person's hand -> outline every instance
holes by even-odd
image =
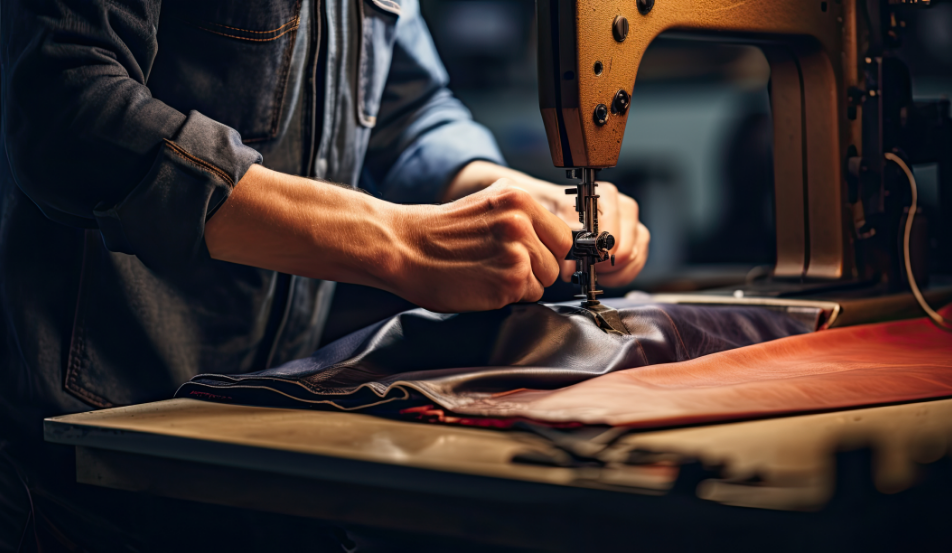
[[[515,302],[534,302],[541,298],[544,288],[553,284],[560,274],[560,264],[572,246],[571,231],[566,224],[510,179],[501,179],[489,187],[453,202],[434,206],[405,206],[394,228],[400,245],[399,266],[390,269],[391,281],[387,287],[411,302],[436,312],[454,312],[496,309]]]
[[[371,286],[393,292],[422,307],[442,313],[496,309],[515,302],[540,300],[544,289],[559,277],[560,263],[573,244],[569,227],[507,178],[456,202],[440,205],[396,205],[350,189],[273,171],[256,165],[249,169],[227,200],[205,226],[205,242],[211,258],[313,278]]]
[[[608,261],[597,264],[598,281],[600,285],[610,287],[624,286],[631,282],[642,270],[647,260],[651,232],[639,221],[639,206],[635,200],[617,190],[616,186],[610,183],[599,181],[595,192],[600,196],[598,200],[599,212],[599,231],[609,231],[615,238],[615,247],[609,252],[615,256],[614,266]],[[544,203],[574,230],[581,228],[575,208],[575,195],[565,195],[564,188],[573,188],[544,183],[542,186],[555,190],[533,189]],[[576,269],[574,260],[567,260],[562,263],[561,277],[568,282]]]
[[[639,220],[639,206],[635,200],[619,192],[613,184],[599,181],[596,192],[599,196],[599,231],[609,231],[615,238],[615,245],[610,253],[615,255],[615,266],[607,261],[597,265],[598,280],[600,285],[612,287],[627,285],[638,275],[646,263],[650,240],[650,232]],[[581,229],[575,206],[575,195],[565,195],[565,190],[575,186],[560,186],[533,178],[523,173],[485,161],[477,161],[469,164],[460,172],[448,188],[446,199],[454,199],[478,190],[487,183],[501,177],[506,177],[528,192],[531,196],[575,230]],[[561,270],[562,280],[569,281],[576,269],[574,260],[563,260]]]

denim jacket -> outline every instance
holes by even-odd
[[[356,186],[393,202],[434,203],[457,170],[475,158],[503,163],[493,138],[448,91],[447,78],[415,0],[3,0],[0,15],[0,94],[3,155],[0,160],[0,333],[0,427],[15,418],[38,424],[40,416],[170,397],[178,385],[200,372],[241,373],[309,354],[317,345],[334,285],[210,259],[203,240],[204,225],[252,164]]]

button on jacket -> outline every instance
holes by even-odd
[[[165,398],[198,372],[239,373],[309,354],[317,345],[333,288],[332,284],[211,260],[204,243],[203,227],[252,164],[361,187],[387,200],[404,203],[435,202],[456,171],[475,158],[503,163],[493,138],[448,91],[447,78],[414,0],[4,0],[0,9],[2,133],[0,239],[0,438],[19,428],[37,439],[42,416]]]

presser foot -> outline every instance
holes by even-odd
[[[581,307],[592,314],[597,325],[603,330],[608,333],[622,335],[630,335],[630,333],[624,324],[617,310],[607,306],[596,300],[586,300],[581,303]]]

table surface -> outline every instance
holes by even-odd
[[[547,441],[526,433],[392,420],[354,413],[250,407],[180,399],[159,402],[56,417],[45,421],[46,441],[86,448],[295,476],[403,490],[451,494],[472,493],[472,476],[481,477],[481,496],[492,488],[505,497],[517,483],[546,484],[547,494],[562,488],[592,488],[619,493],[656,494],[671,489],[678,475],[678,459],[698,459],[703,465],[724,467],[718,477],[704,480],[696,490],[700,498],[729,505],[791,510],[808,510],[821,508],[833,492],[835,452],[868,446],[876,459],[873,479],[879,491],[899,491],[914,483],[917,465],[946,456],[952,436],[952,399],[751,421],[632,433],[621,438],[602,456],[610,461],[605,466],[568,468],[512,463],[513,455],[529,451],[548,452],[553,448]],[[675,459],[633,465],[610,460],[624,458],[631,449],[673,454]],[[748,484],[753,478],[760,484],[754,489]]]

